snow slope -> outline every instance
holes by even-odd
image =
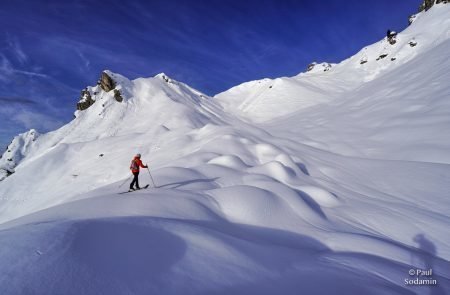
[[[379,77],[397,69],[414,59],[418,62],[420,54],[426,54],[439,44],[449,40],[449,25],[448,8],[443,4],[438,4],[433,9],[418,14],[413,24],[397,35],[395,44],[391,45],[385,38],[378,42],[364,48],[353,56],[337,65],[333,65],[329,70],[323,69],[323,65],[316,65],[311,71],[292,77],[285,77],[274,79],[266,79],[244,83],[217,95],[216,99],[228,110],[238,114],[242,117],[253,122],[264,122],[285,115],[291,115],[292,111],[301,110],[318,105],[326,105],[336,101],[346,100],[347,95]]]
[[[8,146],[5,152],[0,158],[0,181],[6,178],[9,174],[14,172],[14,169],[29,152],[30,149],[33,145],[34,142],[40,135],[36,130],[32,129],[27,132],[17,135]]]
[[[418,16],[411,26],[399,34],[395,46],[380,41],[325,72],[314,71],[294,77],[248,82],[212,98],[162,74],[131,81],[118,74],[107,72],[117,83],[124,100],[118,103],[112,93],[90,86],[96,102],[86,110],[76,112],[76,119],[62,128],[40,136],[28,145],[13,174],[0,182],[0,286],[3,294],[379,294],[445,294],[450,292],[450,239],[448,235],[450,220],[450,153],[448,136],[450,107],[449,93],[450,6],[441,4]],[[142,153],[144,163],[148,163],[157,187],[126,194],[129,162],[136,152]],[[432,278],[437,280],[438,286],[412,286],[405,284],[410,269],[433,269]],[[150,177],[145,169],[140,174],[141,184],[150,183]],[[388,58],[375,60],[383,50],[388,51]],[[407,42],[414,37],[418,45],[412,48]],[[362,54],[369,62],[361,64]]]

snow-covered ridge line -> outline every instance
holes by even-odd
[[[14,173],[17,166],[28,153],[31,147],[36,140],[40,135],[36,130],[32,129],[24,133],[17,135],[7,147],[4,153],[0,157],[0,181],[4,180],[8,176]]]
[[[273,79],[268,78],[242,83],[214,96],[226,110],[239,115],[242,119],[257,122],[269,121],[278,117],[284,116],[299,110],[322,104],[328,104],[338,99],[343,99],[355,89],[406,64],[413,59],[449,39],[450,23],[448,16],[450,12],[449,6],[444,3],[433,5],[428,11],[417,14],[414,23],[398,34],[394,32],[374,44],[367,46],[351,57],[334,66],[327,63],[318,64],[314,63],[308,67],[309,71],[290,77],[284,77]]]
[[[173,79],[162,73],[150,78],[138,78],[132,81],[121,75],[105,69],[102,73],[96,86],[88,86],[83,91],[72,121],[59,129],[43,135],[39,139],[37,136],[30,141],[26,141],[26,149],[22,149],[20,144],[12,144],[5,152],[1,161],[2,167],[2,180],[13,172],[23,160],[31,160],[41,155],[43,151],[56,147],[61,144],[83,142],[133,133],[144,133],[152,129],[162,132],[178,129],[200,127],[209,122],[217,122],[222,120],[215,114],[221,113],[221,109],[211,101],[209,97],[201,92]],[[34,130],[22,135],[18,135],[13,143],[29,134],[39,134]]]

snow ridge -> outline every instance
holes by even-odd
[[[225,109],[238,115],[245,120],[259,123],[291,114],[296,111],[345,99],[348,94],[370,82],[406,64],[420,55],[425,54],[443,42],[449,41],[450,21],[448,17],[448,5],[441,3],[435,5],[425,13],[419,13],[412,24],[403,31],[397,34],[395,44],[390,44],[387,37],[371,45],[364,48],[353,56],[336,65],[326,63],[310,65],[311,70],[293,77],[285,77],[274,79],[265,79],[243,83],[224,92],[217,94],[215,97]]]
[[[36,130],[32,129],[27,132],[17,135],[8,146],[5,152],[0,158],[0,181],[1,181],[16,171],[14,169],[28,153],[32,146],[34,142],[40,135]]]

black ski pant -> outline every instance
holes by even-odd
[[[134,177],[130,185],[130,189],[133,189],[134,184],[136,184],[136,188],[138,189],[140,188],[138,180],[139,172],[133,172]]]

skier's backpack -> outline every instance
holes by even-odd
[[[130,170],[137,170],[139,169],[138,164],[137,164],[135,159],[134,158],[131,162],[130,166]]]

